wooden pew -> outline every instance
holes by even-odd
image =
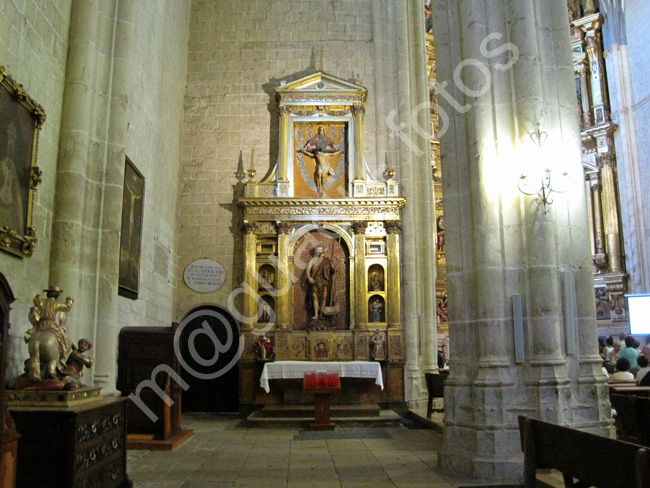
[[[639,426],[637,421],[636,404],[636,397],[634,395],[622,394],[611,394],[610,397],[611,404],[616,412],[615,422],[616,422],[617,437],[622,440],[635,443],[639,443]]]
[[[557,425],[526,417],[520,416],[519,423],[524,461],[524,487],[534,488],[536,484],[536,469],[554,469],[561,472],[566,487],[633,488],[650,488],[650,451],[638,445],[597,435],[571,428]],[[579,480],[576,484],[573,479]]]

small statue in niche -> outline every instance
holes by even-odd
[[[437,315],[439,319],[439,323],[444,323],[445,325],[448,321],[447,297],[447,295],[445,292],[442,298],[437,304]]]
[[[261,280],[259,284],[261,289],[272,289],[274,286],[274,282],[273,275],[268,269],[264,268],[260,271],[260,276]]]
[[[271,308],[269,304],[266,300],[262,299],[260,302],[259,322],[263,323],[267,323],[271,321]]]
[[[385,359],[385,338],[383,333],[377,328],[370,341],[370,355],[373,360],[378,360]]]
[[[273,360],[275,353],[271,340],[263,333],[262,335],[255,340],[254,349],[255,355],[258,360]]]
[[[371,304],[370,309],[370,322],[382,322],[381,317],[383,306],[379,298],[375,298]]]
[[[375,272],[372,273],[371,278],[371,283],[372,291],[382,291],[383,289],[382,282],[379,276],[379,273],[375,271]]]

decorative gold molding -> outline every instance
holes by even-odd
[[[45,109],[29,96],[23,86],[12,79],[5,70],[4,66],[0,66],[0,103],[3,107],[3,115],[0,127],[2,138],[0,156],[3,186],[0,190],[11,203],[6,206],[0,226],[0,249],[19,257],[30,257],[38,240],[32,220],[35,193],[41,181],[42,170],[36,165],[39,133],[46,119]],[[26,114],[32,118],[32,133],[17,128],[23,126],[18,119],[25,119]]]
[[[346,217],[352,220],[383,220],[390,221],[399,219],[399,210],[405,206],[405,199],[400,197],[395,198],[386,198],[366,199],[362,198],[346,199],[261,199],[244,198],[238,200],[238,204],[245,208],[245,218],[265,220],[266,219],[282,220],[281,217],[286,216],[300,217],[317,216],[321,220],[327,220],[327,216],[334,216],[338,218]]]

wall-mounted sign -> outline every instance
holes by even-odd
[[[185,268],[184,275],[184,281],[187,286],[194,291],[201,293],[210,293],[220,288],[224,283],[226,274],[223,266],[214,260],[206,259],[200,259],[191,263]]]

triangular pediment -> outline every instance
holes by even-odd
[[[341,95],[352,95],[361,96],[364,100],[367,93],[367,89],[359,84],[341,79],[323,72],[318,72],[295,81],[280,86],[275,90],[281,98],[299,94],[303,96],[313,95],[318,98],[325,93]]]

